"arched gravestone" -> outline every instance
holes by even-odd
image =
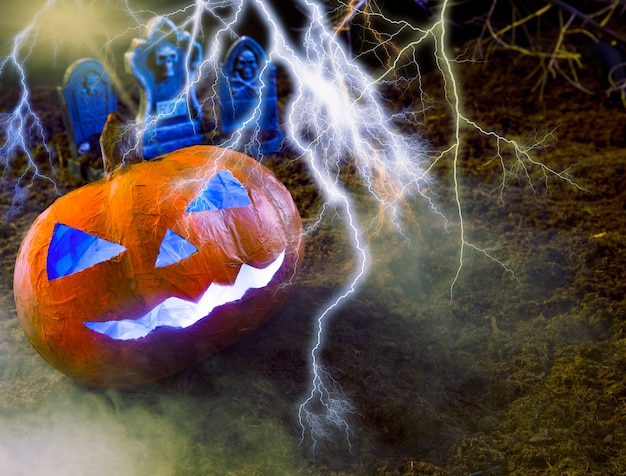
[[[105,124],[108,114],[117,110],[117,98],[107,74],[103,66],[98,60],[90,58],[83,58],[70,65],[66,71],[62,86],[58,88],[59,95],[65,126],[68,132],[69,143],[72,156],[76,158],[87,153],[98,156],[100,152],[98,140]]]
[[[278,123],[278,103],[275,73],[275,67],[270,64],[262,47],[254,39],[243,36],[227,52],[225,62],[218,73],[221,133],[228,139],[237,140],[235,134],[240,133],[242,138],[237,142],[244,145],[245,152],[255,155],[259,153],[272,153],[280,149],[283,136]]]
[[[143,155],[147,159],[184,147],[203,143],[201,124],[202,111],[195,93],[194,82],[196,72],[202,61],[202,52],[201,45],[193,40],[189,32],[181,32],[171,20],[160,16],[154,18],[148,25],[147,39],[133,39],[130,48],[125,54],[125,64],[127,72],[133,74],[140,84],[140,105],[136,119],[141,136]]]

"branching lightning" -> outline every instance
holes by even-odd
[[[391,67],[386,70],[376,79],[377,83],[392,74],[396,66],[407,52],[413,51],[430,37],[433,42],[436,62],[445,84],[445,96],[450,108],[450,114],[453,119],[453,133],[451,144],[437,156],[433,158],[431,167],[441,159],[451,156],[453,172],[453,187],[459,233],[459,242],[458,265],[450,286],[450,295],[452,299],[454,289],[465,263],[466,252],[468,248],[479,252],[498,264],[516,279],[513,270],[486,250],[467,239],[459,180],[460,176],[459,167],[460,155],[463,145],[462,132],[464,127],[469,127],[481,134],[492,137],[496,140],[498,149],[497,158],[500,162],[503,173],[500,198],[502,201],[502,192],[509,177],[521,174],[527,177],[529,186],[534,187],[528,171],[533,167],[542,171],[547,187],[547,179],[552,176],[562,180],[577,188],[582,188],[573,181],[565,171],[557,171],[534,159],[531,154],[532,150],[543,142],[546,136],[530,146],[525,146],[514,140],[504,137],[493,131],[487,130],[465,115],[462,110],[462,94],[454,70],[456,59],[452,57],[448,48],[447,33],[447,24],[452,3],[448,0],[444,0],[441,4],[438,17],[429,28],[423,31],[416,29],[416,39],[401,47],[396,48],[396,54],[391,63]],[[503,143],[513,151],[514,164],[508,169],[500,151]],[[396,22],[403,28],[414,28],[404,22]],[[359,2],[359,7],[365,2]]]
[[[219,26],[213,31],[193,83],[217,72],[226,45],[235,35],[234,28],[246,8],[255,8],[262,16],[272,41],[267,50],[269,61],[282,64],[296,88],[285,115],[284,131],[289,145],[297,150],[327,200],[322,213],[335,212],[343,218],[354,250],[354,267],[348,279],[318,314],[309,353],[310,382],[308,391],[297,410],[303,441],[310,442],[314,452],[319,441],[342,434],[350,448],[350,415],[354,408],[321,360],[321,352],[324,347],[328,320],[359,288],[366,278],[371,259],[368,243],[367,229],[344,181],[343,172],[348,165],[352,167],[380,210],[376,219],[386,219],[402,234],[403,211],[407,202],[416,197],[427,200],[435,213],[439,213],[423,190],[429,181],[429,173],[437,162],[450,158],[453,167],[454,195],[459,234],[458,265],[450,286],[451,295],[463,268],[468,248],[479,251],[512,273],[510,268],[467,238],[459,179],[463,128],[469,128],[491,137],[513,150],[517,169],[524,175],[531,168],[539,168],[547,176],[554,176],[575,185],[565,172],[556,171],[531,158],[532,149],[483,128],[463,114],[461,91],[454,72],[455,60],[448,51],[446,26],[451,6],[448,0],[441,1],[438,14],[425,28],[418,28],[408,22],[385,18],[375,1],[352,1],[337,8],[339,20],[334,26],[328,22],[328,12],[319,0],[300,0],[308,21],[302,34],[302,44],[293,45],[271,7],[262,0],[197,1],[163,16],[174,20],[181,29],[188,28],[193,39],[202,42],[202,20],[206,15]],[[437,66],[445,82],[445,95],[454,126],[450,144],[427,163],[422,137],[401,132],[395,125],[396,115],[410,115],[413,111],[389,111],[381,86],[393,80],[396,67],[409,56],[417,68],[415,49],[427,42],[432,42]],[[27,156],[29,170],[39,177],[53,180],[40,174],[30,152],[34,141],[45,143],[43,127],[30,105],[24,62],[28,55],[22,52],[35,44],[37,26],[46,12],[55,6],[55,0],[49,0],[30,24],[15,37],[11,54],[0,61],[0,76],[10,67],[17,71],[21,89],[20,101],[12,112],[0,114],[0,126],[6,140],[0,149],[0,157],[6,170],[19,152]],[[373,76],[365,70],[340,41],[339,34],[356,15],[379,16],[396,29],[389,34],[374,33],[378,43],[372,47],[373,54],[381,47],[391,56],[387,69]],[[134,9],[129,0],[125,0],[121,12],[138,26],[155,13]],[[218,110],[217,85],[212,83],[208,88],[211,93],[201,100],[206,108]],[[412,38],[404,45],[397,43],[399,31],[411,32]],[[499,154],[504,174],[512,173]],[[19,201],[24,193],[16,192]]]
[[[22,204],[29,187],[37,179],[42,179],[54,182],[53,178],[41,173],[33,154],[32,142],[40,142],[50,157],[50,151],[48,147],[42,123],[40,119],[31,106],[30,93],[27,82],[27,77],[24,65],[37,41],[38,25],[41,19],[54,4],[56,0],[47,0],[45,5],[28,25],[13,38],[11,50],[8,55],[0,59],[0,81],[3,76],[11,73],[16,75],[20,88],[18,103],[10,113],[0,112],[0,161],[4,174],[12,164],[11,161],[20,154],[26,158],[26,167],[16,182],[14,198],[10,213]]]
[[[285,41],[285,36],[277,28],[273,36],[277,41],[270,56],[287,64],[298,88],[288,114],[287,135],[293,144],[300,150],[329,204],[337,209],[345,219],[356,258],[356,263],[351,277],[317,318],[317,325],[310,351],[310,387],[308,396],[299,407],[298,415],[302,431],[302,442],[309,438],[314,452],[320,439],[328,438],[337,431],[344,435],[349,446],[350,426],[347,419],[352,407],[321,362],[320,353],[324,343],[328,319],[358,288],[366,276],[370,261],[362,225],[348,191],[341,184],[340,176],[342,164],[349,163],[356,167],[369,192],[386,212],[390,212],[393,223],[399,223],[400,208],[398,204],[405,194],[415,193],[427,178],[423,169],[422,149],[417,141],[396,132],[391,119],[382,106],[382,97],[374,82],[349,56],[338,40],[334,30],[326,24],[324,12],[317,3],[306,1],[310,22],[304,34],[304,55],[298,55]],[[262,2],[258,2],[271,24],[271,13]]]

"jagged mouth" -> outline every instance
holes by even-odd
[[[98,322],[84,322],[85,327],[116,340],[131,340],[145,337],[158,328],[164,327],[177,328],[186,328],[209,316],[214,309],[220,306],[240,300],[251,289],[259,289],[267,286],[283,263],[285,255],[284,250],[273,262],[263,268],[255,268],[246,264],[242,265],[233,284],[225,285],[211,283],[202,296],[196,302],[174,297],[167,298],[143,316],[137,319],[127,319]]]

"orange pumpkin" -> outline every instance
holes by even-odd
[[[176,151],[151,161],[136,163],[116,171],[107,178],[82,187],[58,199],[38,217],[27,234],[18,253],[14,278],[14,290],[19,320],[34,348],[53,366],[76,380],[95,386],[131,386],[169,376],[227,346],[263,323],[282,303],[304,255],[302,222],[289,192],[266,167],[240,153],[208,146],[197,146]]]

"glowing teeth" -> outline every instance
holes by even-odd
[[[216,307],[239,300],[251,289],[258,289],[267,286],[283,263],[285,254],[283,250],[274,261],[264,268],[255,268],[246,264],[242,265],[234,283],[230,285],[221,285],[213,282],[197,302],[193,302],[175,297],[168,298],[139,319],[129,319],[100,322],[85,322],[84,324],[93,331],[103,334],[117,340],[125,340],[138,339],[146,336],[159,327],[186,328],[208,316]]]

